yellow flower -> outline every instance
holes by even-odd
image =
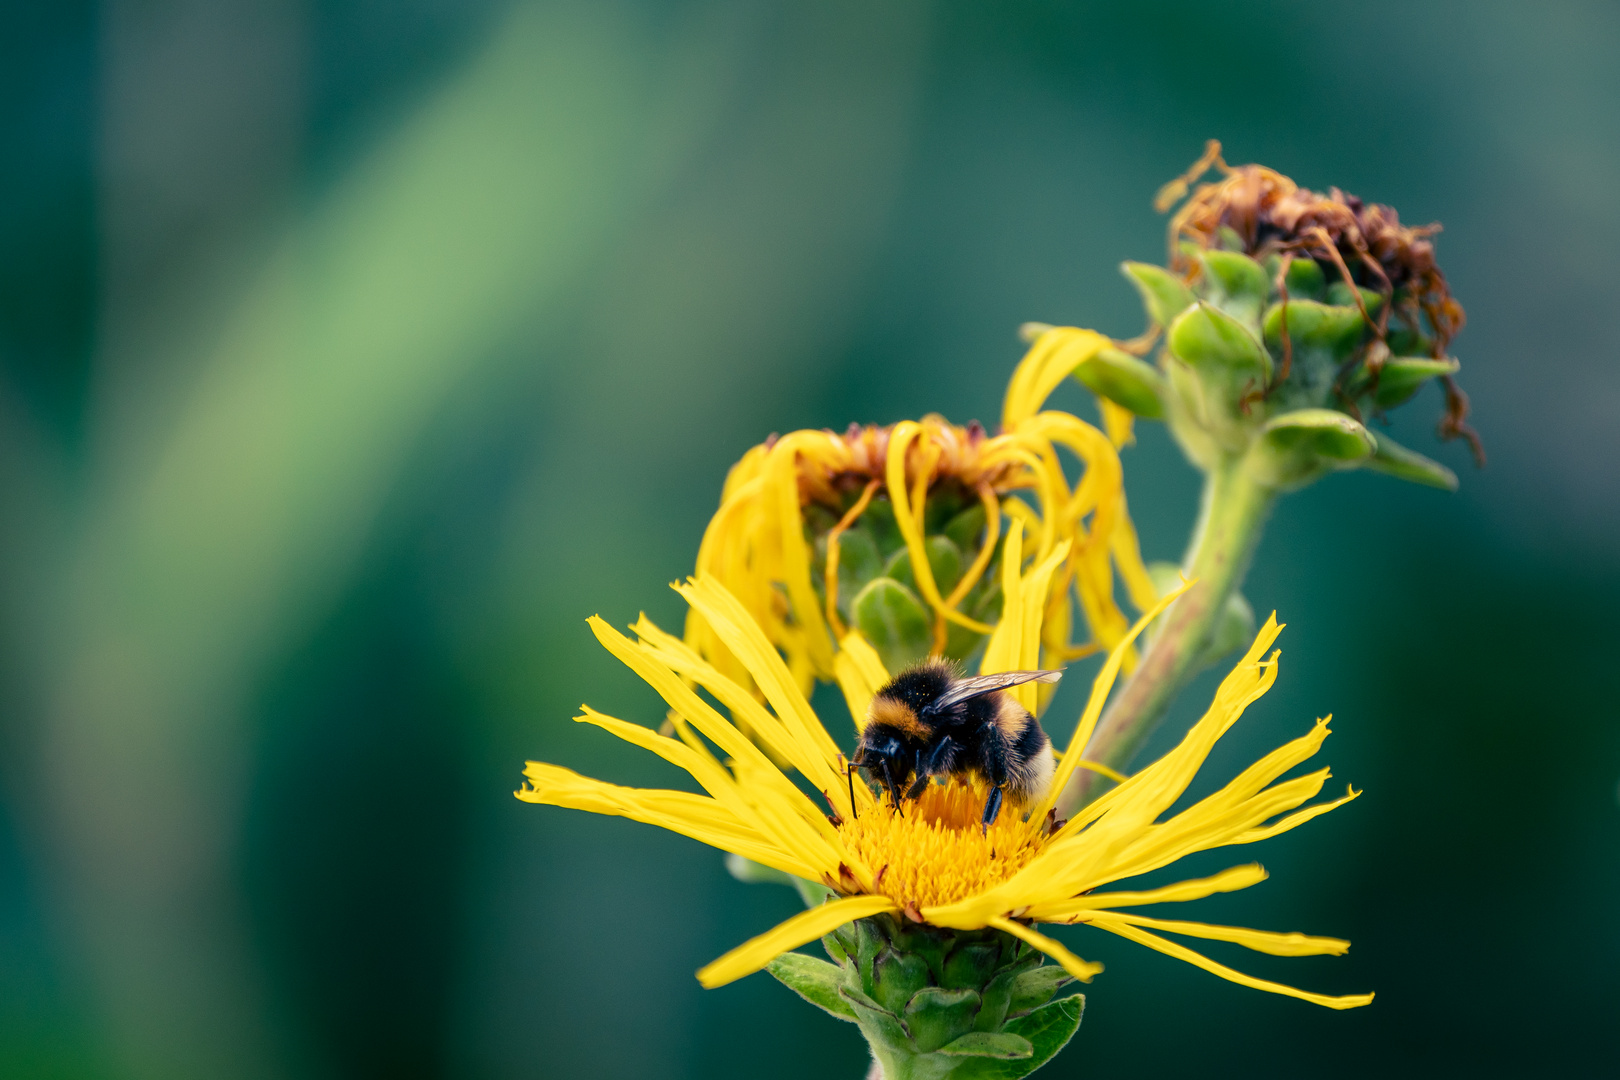
[[[853,425],[843,435],[827,430],[799,430],[752,448],[731,469],[696,559],[696,577],[713,577],[737,598],[785,657],[799,687],[807,691],[815,679],[834,680],[850,607],[848,544],[864,522],[880,517],[886,530],[892,513],[894,556],[903,559],[920,616],[933,622],[928,652],[964,656],[993,628],[994,590],[981,587],[991,566],[1004,516],[1031,530],[1039,559],[1066,542],[1068,555],[1051,580],[1043,620],[1047,664],[1058,664],[1120,643],[1129,624],[1113,597],[1116,564],[1136,607],[1150,607],[1157,595],[1144,568],[1127,508],[1116,442],[1071,414],[1041,408],[1057,385],[1110,340],[1091,331],[1062,327],[1044,332],[1015,371],[1007,391],[999,435],[988,436],[976,425],[961,428],[936,415],[883,427]],[[726,676],[747,685],[752,676],[696,607],[687,620],[685,640]],[[958,512],[972,520],[952,581],[937,580],[930,545],[943,540],[943,520]],[[1077,599],[1093,641],[1071,643],[1072,597]],[[1074,453],[1085,469],[1071,487],[1058,448]],[[1122,441],[1130,431],[1105,409],[1110,430]],[[1126,652],[1126,671],[1134,666],[1134,653]]]
[[[1246,769],[1222,789],[1170,818],[1159,820],[1186,789],[1215,743],[1276,678],[1277,656],[1261,659],[1281,629],[1273,617],[1219,688],[1213,704],[1176,749],[1111,790],[1066,823],[1051,822],[1048,811],[1080,760],[1130,640],[1175,596],[1165,597],[1116,645],[1099,675],[1048,796],[1022,814],[1006,813],[985,833],[976,825],[984,793],[958,781],[931,787],[900,817],[862,784],[850,785],[838,747],[805,698],[791,670],[745,606],[711,575],[674,586],[744,667],[764,698],[720,672],[689,645],[641,617],[634,642],[597,617],[589,621],[600,642],[668,701],[679,739],[584,708],[579,719],[652,751],[688,772],[708,794],[616,786],[547,763],[529,762],[519,799],[632,818],[662,827],[802,878],[823,883],[838,895],[726,954],[697,972],[705,987],[731,982],[850,921],[886,913],[955,930],[996,928],[1025,941],[1086,982],[1102,969],[1031,926],[1037,923],[1084,923],[1128,938],[1242,984],[1341,1009],[1367,1004],[1373,995],[1318,995],[1238,973],[1156,933],[1229,941],[1275,955],[1342,954],[1347,941],[1149,917],[1123,909],[1193,899],[1252,886],[1267,876],[1258,865],[1238,866],[1208,878],[1140,891],[1096,892],[1104,886],[1162,868],[1193,852],[1262,840],[1293,828],[1357,795],[1298,809],[1322,789],[1327,769],[1275,784],[1278,777],[1313,755],[1329,732],[1325,722]],[[1013,528],[1002,560],[1005,614],[985,650],[983,673],[1033,667],[1048,583],[1069,555],[1064,540],[1023,573],[1022,529]],[[888,679],[874,653],[851,639],[840,682],[856,717],[864,717],[873,689]],[[698,685],[753,729],[753,741],[695,691]],[[772,761],[772,755],[791,765],[826,804],[819,803]],[[1010,691],[1032,706],[1033,684]]]

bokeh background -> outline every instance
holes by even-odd
[[[1620,528],[1620,198],[1620,9],[1607,3],[751,3],[732,0],[66,0],[0,6],[0,1075],[61,1079],[859,1076],[861,1039],[764,976],[703,992],[693,969],[795,909],[787,890],[731,881],[712,851],[645,827],[517,803],[521,761],[539,756],[622,782],[670,782],[656,762],[568,719],[580,700],[655,725],[662,710],[592,642],[584,617],[680,619],[668,582],[687,571],[728,463],[770,432],[941,413],[993,421],[1028,318],[1136,334],[1143,317],[1116,264],[1163,253],[1150,195],[1218,136],[1230,155],[1396,205],[1408,222],[1445,221],[1440,258],[1471,319],[1455,345],[1492,460],[1483,472],[1432,436],[1438,392],[1399,412],[1393,433],[1463,474],[1456,496],[1362,475],[1334,477],[1282,503],[1245,592],[1286,621],[1283,677],[1212,761],[1228,772],[1333,711],[1327,759],[1365,798],[1260,850],[1271,882],[1200,906],[1210,920],[1345,935],[1357,944],[1344,960],[1219,956],[1322,991],[1378,990],[1374,1006],[1342,1015],[1241,988],[1110,937],[1076,929],[1075,949],[1106,962],[1075,1043],[1042,1076],[1611,1076],[1620,1062],[1620,725],[1616,725]],[[1145,424],[1124,465],[1148,557],[1179,557],[1198,484],[1160,428]],[[1072,687],[1049,716],[1061,737],[1077,711]],[[1191,691],[1171,727],[1190,717],[1213,674]]]

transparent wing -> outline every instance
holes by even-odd
[[[1057,670],[1043,671],[1010,671],[954,681],[946,692],[921,711],[930,714],[940,712],[962,702],[1010,687],[1033,681],[1047,683],[1056,683],[1062,676],[1062,672]]]

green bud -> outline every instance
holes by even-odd
[[[928,611],[912,590],[892,578],[878,577],[866,585],[851,603],[852,622],[877,651],[890,671],[898,671],[926,656],[932,643],[933,621]]]
[[[1193,303],[1193,296],[1187,285],[1178,277],[1164,268],[1150,264],[1125,261],[1121,266],[1122,271],[1138,289],[1150,318],[1159,326],[1166,327],[1183,311]]]
[[[1199,371],[1225,376],[1229,383],[1263,382],[1271,377],[1271,358],[1254,335],[1233,317],[1204,302],[1200,301],[1177,317],[1169,328],[1167,339],[1170,353]]]
[[[1369,316],[1376,319],[1383,305],[1384,299],[1382,294],[1374,290],[1358,286],[1353,293],[1351,287],[1341,280],[1336,280],[1327,287],[1327,299],[1330,304],[1345,306],[1356,306],[1355,296],[1359,294]]]
[[[843,926],[823,939],[833,963],[794,953],[776,958],[766,970],[806,1000],[839,1019],[859,1024],[888,1080],[1017,1080],[1049,1061],[1079,1028],[1084,998],[1053,996],[1074,980],[1017,939],[995,930],[951,931],[883,915]]]
[[[1204,294],[1207,301],[1252,329],[1257,330],[1260,313],[1266,302],[1271,283],[1264,269],[1255,260],[1234,251],[1209,250],[1201,253],[1199,259],[1205,274]]]
[[[1163,378],[1155,368],[1138,358],[1118,349],[1104,348],[1080,365],[1074,373],[1076,379],[1097,395],[1106,398],[1140,416],[1151,419],[1162,419],[1165,412],[1164,398],[1167,391]]]
[[[1400,445],[1386,435],[1375,433],[1376,451],[1367,464],[1369,468],[1402,479],[1454,492],[1459,486],[1458,479],[1453,471],[1441,464]]]

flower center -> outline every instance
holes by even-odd
[[[1005,805],[996,823],[985,832],[980,825],[988,789],[982,781],[952,781],[944,785],[930,784],[918,799],[905,803],[901,815],[888,803],[863,811],[858,818],[839,827],[845,843],[877,876],[875,890],[900,904],[917,908],[951,903],[986,890],[1013,876],[1037,854],[1044,841],[1042,821],[1025,822],[1016,808]]]

